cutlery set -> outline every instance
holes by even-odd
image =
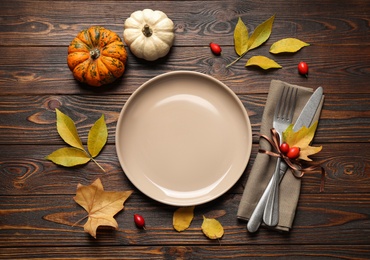
[[[275,170],[269,182],[251,216],[247,225],[248,232],[253,232],[257,231],[262,222],[267,226],[273,227],[277,225],[279,221],[279,185],[285,174],[288,167],[286,163],[279,157],[277,160]],[[297,87],[284,87],[278,102],[276,106],[273,121],[273,126],[278,134],[280,141],[283,140],[282,135],[283,131],[292,123],[293,116],[296,104],[297,96]],[[307,102],[293,126],[293,131],[298,131],[303,126],[309,127],[310,126],[321,101],[323,93],[322,87],[318,87]]]

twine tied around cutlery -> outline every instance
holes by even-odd
[[[303,167],[301,162],[295,159],[293,160],[286,156],[280,149],[280,138],[277,132],[274,128],[270,128],[271,135],[270,139],[267,135],[261,134],[259,136],[269,142],[269,144],[278,152],[275,152],[263,149],[259,149],[259,152],[266,154],[270,156],[278,157],[282,158],[291,170],[292,174],[297,178],[302,178],[305,173],[311,173],[316,170],[321,169],[321,177],[320,192],[324,192],[325,180],[325,171],[323,167],[319,165],[308,162],[305,162],[310,166]]]

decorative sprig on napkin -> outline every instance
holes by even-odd
[[[325,171],[321,166],[317,165],[311,164],[307,167],[303,167],[301,162],[304,161],[309,162],[313,161],[308,156],[318,153],[322,150],[322,146],[317,147],[313,146],[309,146],[314,136],[318,124],[318,120],[308,128],[304,126],[295,132],[293,129],[293,124],[289,125],[283,133],[283,141],[285,142],[280,142],[278,134],[274,128],[271,129],[271,139],[265,135],[260,135],[260,137],[268,141],[273,148],[276,152],[260,149],[259,150],[260,153],[264,153],[271,156],[280,157],[284,160],[287,165],[292,169],[292,173],[295,177],[300,178],[307,172],[311,172],[317,169],[321,169],[322,176],[320,188],[320,192],[324,190],[324,185]],[[299,148],[298,153],[296,158],[292,158],[282,148],[281,144],[286,144],[290,147]]]
[[[65,142],[72,147],[64,147],[57,150],[47,156],[46,159],[51,161],[59,165],[67,167],[71,167],[88,163],[91,159],[101,170],[105,171],[95,159],[103,148],[107,141],[108,133],[106,123],[103,115],[96,121],[89,131],[87,143],[88,151],[86,151],[79,136],[74,122],[71,118],[60,111],[61,110],[56,109],[57,126],[57,130],[60,136]]]

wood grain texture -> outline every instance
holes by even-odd
[[[123,1],[116,0],[81,1],[14,0],[0,1],[0,259],[266,259],[370,259],[370,89],[369,85],[370,67],[370,5],[364,0],[262,1],[258,0],[202,1]],[[176,208],[159,203],[142,194],[126,177],[118,161],[115,144],[115,130],[120,111],[132,93],[147,80],[163,73],[176,70],[197,71],[217,78],[237,94],[246,109],[251,121],[253,136],[252,156],[242,176],[228,192],[213,201],[196,207],[194,219],[189,229],[180,234],[172,229],[172,214]],[[319,191],[321,176],[319,170],[303,177],[300,198],[292,230],[288,233],[279,233],[263,227],[255,234],[247,233],[246,222],[237,220],[236,214],[243,191],[258,151],[258,135],[270,83],[273,78],[306,87],[324,87],[325,101],[313,145],[323,145],[323,150],[311,158],[325,169],[326,175],[324,193]],[[128,60],[123,77],[107,87],[95,88],[80,84],[75,80],[66,63],[68,45],[78,32],[93,25],[101,25],[122,35],[124,21],[134,11],[146,8],[163,10],[175,22],[175,41],[169,55],[152,63],[136,58],[128,49]],[[109,133],[108,143],[96,159],[107,172],[102,172],[93,162],[77,167],[67,168],[56,165],[44,158],[53,151],[66,145],[56,132],[55,117],[56,107],[75,121],[79,133],[85,145],[89,128],[104,113]],[[85,211],[72,200],[78,184],[90,185],[97,178],[101,178],[106,191],[134,190],[124,209],[116,215],[119,226],[118,230],[103,227],[98,229],[98,239],[94,239],[83,231]],[[276,16],[271,36],[266,43],[250,52],[236,64],[226,68],[237,56],[234,51],[233,32],[239,17],[246,23],[250,32],[274,13]],[[270,55],[269,48],[275,41],[289,37],[295,37],[311,44],[294,54]],[[219,241],[208,240],[200,230],[203,215],[218,219],[225,228],[225,236]],[[283,69],[263,71],[257,68],[245,68],[245,64],[252,55],[262,55],[272,58],[282,65]],[[145,216],[147,230],[138,230],[132,220],[135,212]],[[296,65],[302,60],[309,64],[309,78],[298,75]],[[222,56],[214,56],[207,45],[214,41],[222,46]]]
[[[32,50],[22,47],[0,47],[0,95],[16,95],[20,93],[33,95],[46,94],[88,94],[93,93],[97,95],[108,94],[130,94],[146,81],[154,77],[167,72],[178,70],[188,70],[195,71],[210,75],[220,80],[238,94],[267,93],[271,80],[278,79],[302,86],[314,88],[322,86],[326,94],[339,93],[348,93],[347,85],[351,85],[351,93],[370,93],[367,82],[369,70],[370,50],[370,45],[360,47],[355,45],[333,46],[327,46],[313,45],[305,48],[293,55],[275,55],[269,54],[269,46],[265,45],[249,53],[240,61],[228,68],[225,67],[237,57],[233,47],[224,47],[221,56],[214,56],[210,51],[208,46],[200,47],[184,47],[172,48],[169,55],[153,64],[136,58],[129,51],[127,67],[122,77],[109,86],[97,88],[79,84],[74,78],[66,63],[67,47],[33,47]],[[247,68],[243,66],[252,55],[263,55],[274,59],[282,65],[283,69],[264,71],[255,67]],[[308,79],[297,74],[297,64],[304,59],[310,66]]]
[[[254,30],[257,26],[272,15],[277,14],[276,20],[271,37],[271,42],[290,36],[309,40],[315,44],[327,44],[330,35],[329,43],[335,45],[366,44],[360,40],[370,40],[369,35],[364,34],[364,30],[369,31],[367,15],[370,11],[370,7],[361,1],[326,1],[314,0],[309,3],[294,4],[284,1],[272,1],[267,4],[257,0],[246,2],[242,0],[234,1],[132,1],[128,4],[123,4],[119,1],[73,1],[73,8],[65,8],[69,5],[69,1],[55,1],[51,2],[35,0],[17,0],[2,3],[1,44],[9,46],[18,45],[67,45],[80,30],[92,25],[102,25],[122,35],[124,22],[132,12],[146,8],[159,9],[163,11],[174,21],[176,35],[175,46],[207,46],[209,42],[216,40],[223,45],[233,45],[233,31],[239,17],[248,25],[250,31]],[[22,40],[27,37],[27,41]]]
[[[309,195],[302,195],[297,211],[294,229],[288,233],[278,233],[262,228],[255,234],[249,234],[246,230],[246,223],[237,220],[235,215],[240,201],[241,195],[228,194],[211,202],[196,207],[191,225],[185,232],[179,233],[172,228],[172,215],[176,208],[157,203],[141,196],[136,192],[126,201],[124,210],[116,215],[116,219],[119,225],[118,231],[110,228],[100,228],[97,233],[98,239],[91,238],[83,229],[86,213],[83,209],[72,200],[72,196],[32,196],[0,197],[2,206],[1,215],[2,231],[0,235],[1,246],[15,247],[21,244],[25,246],[47,246],[130,245],[188,245],[234,245],[283,244],[289,241],[295,241],[295,245],[306,244],[327,245],[328,243],[338,245],[368,245],[369,229],[370,219],[367,213],[370,206],[370,198],[368,194],[364,194],[360,200],[357,195],[347,194],[338,194],[334,197],[330,194],[323,194],[319,196]],[[210,240],[203,235],[200,228],[203,220],[203,215],[218,219],[224,227],[225,233],[221,241]],[[133,221],[133,214],[138,212],[146,217],[146,230],[137,229]],[[323,200],[331,203],[323,204]],[[10,241],[9,236],[13,237]]]
[[[19,247],[2,249],[2,255],[0,255],[0,259],[20,259],[41,258],[46,255],[51,259],[79,259],[83,258],[94,259],[101,259],[101,254],[110,259],[204,259],[208,258],[217,259],[230,259],[231,254],[233,259],[262,259],[270,258],[274,259],[278,258],[291,259],[339,259],[367,259],[370,252],[368,246],[338,245],[326,245],[322,246],[302,245],[298,246],[292,245],[264,245],[260,247],[253,245],[238,246],[218,245],[208,245],[204,246],[130,246],[72,247],[62,247],[34,248],[30,250],[26,248]]]
[[[0,105],[0,144],[65,144],[57,133],[55,109],[57,108],[74,120],[82,140],[86,142],[89,129],[100,116],[104,114],[109,133],[108,140],[110,144],[114,143],[117,120],[121,111],[130,95],[105,95],[31,95],[3,96]],[[321,114],[320,122],[314,142],[323,143],[344,142],[348,143],[368,141],[370,124],[370,94],[328,94],[325,98],[325,104]],[[251,122],[254,143],[258,142],[258,134],[260,130],[261,118],[266,100],[266,94],[238,95],[244,105]],[[339,102],[345,98],[346,102]]]
[[[126,178],[118,161],[114,145],[107,145],[96,159],[106,172],[102,172],[93,162],[89,162],[87,165],[69,168],[58,166],[44,158],[53,151],[64,146],[56,145],[38,145],[36,150],[34,145],[8,145],[0,147],[0,181],[2,185],[0,195],[42,195],[65,194],[74,195],[78,182],[86,185],[90,184],[98,177],[105,181],[107,186],[114,190],[127,189],[134,189],[133,185]],[[370,183],[370,174],[368,170],[370,163],[370,144],[339,144],[335,143],[325,146],[319,154],[312,156],[313,160],[320,164],[326,170],[325,194],[345,194],[350,193],[367,194]],[[302,193],[310,193],[319,195],[321,172],[316,170],[313,174],[306,174],[303,178]],[[251,159],[243,175],[229,192],[241,194],[258,151],[258,144],[253,145]]]

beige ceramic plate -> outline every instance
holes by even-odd
[[[177,206],[185,206],[201,204],[212,200],[220,196],[233,186],[240,177],[244,171],[249,159],[252,145],[251,125],[244,106],[235,94],[225,85],[212,77],[200,73],[187,71],[177,71],[160,75],[148,81],[135,91],[125,104],[119,117],[116,130],[116,149],[120,163],[129,180],[142,192],[153,199],[166,204]]]

